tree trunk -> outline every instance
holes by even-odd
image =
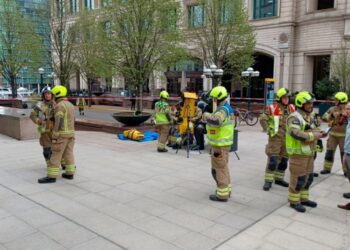
[[[15,76],[10,76],[10,82],[12,93],[12,98],[17,98],[17,85],[15,80]]]
[[[88,89],[88,97],[89,95],[88,102],[88,106],[91,107],[92,103],[92,99],[91,101],[92,97],[92,79],[88,77],[87,79]]]

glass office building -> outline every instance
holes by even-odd
[[[53,79],[48,77],[53,74],[52,73],[51,43],[50,34],[51,36],[50,27],[50,12],[51,8],[50,4],[51,0],[16,0],[17,4],[20,9],[33,23],[36,29],[37,34],[41,35],[43,42],[42,53],[43,59],[43,63],[39,66],[45,69],[43,76],[44,81],[44,85],[48,84],[53,82]],[[17,82],[17,87],[24,87],[30,89],[37,89],[38,85],[40,82],[40,77],[38,69],[33,69],[28,67],[24,67],[18,75]],[[3,79],[3,85],[8,85],[5,79]],[[41,89],[44,86],[40,86]]]

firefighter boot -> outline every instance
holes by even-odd
[[[56,178],[44,177],[39,179],[38,178],[38,183],[43,184],[51,183],[55,183],[56,182]]]
[[[168,150],[164,148],[158,148],[157,151],[163,153],[164,152],[168,152]]]
[[[313,201],[309,200],[308,201],[304,201],[300,203],[304,206],[307,206],[313,208],[317,207],[317,203]]]
[[[343,196],[344,198],[349,199],[350,199],[350,193],[344,193]]]
[[[278,185],[285,187],[288,187],[289,185],[289,183],[283,180],[275,180],[275,184]]]
[[[264,191],[269,191],[272,185],[272,182],[269,182],[265,181],[263,188]]]
[[[74,179],[74,175],[69,175],[65,173],[62,173],[62,178],[69,179],[70,180]]]
[[[330,170],[328,170],[324,169],[319,172],[323,175],[330,174],[331,173]]]
[[[228,199],[222,199],[218,198],[214,193],[214,195],[210,195],[209,198],[210,200],[215,201],[223,202],[227,202]]]
[[[290,208],[291,207],[297,211],[298,212],[304,213],[306,210],[304,206],[302,204],[298,203],[296,204],[290,204]]]

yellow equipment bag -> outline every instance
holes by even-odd
[[[180,125],[179,128],[179,132],[181,135],[186,133],[188,127],[191,131],[192,134],[193,132],[193,123],[190,121],[188,121],[188,118],[191,118],[195,116],[196,101],[198,98],[196,94],[197,93],[188,92],[184,92],[183,98],[184,96],[183,104],[181,108],[180,115],[183,119],[183,121]]]
[[[144,139],[144,134],[141,132],[135,129],[129,129],[131,130],[127,130],[123,131],[123,136],[129,139],[137,141],[140,140]]]

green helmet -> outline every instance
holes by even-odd
[[[210,97],[215,98],[219,100],[221,100],[225,99],[228,95],[226,88],[222,86],[217,86],[212,89],[210,93]]]
[[[302,108],[305,103],[309,102],[313,102],[314,100],[314,98],[312,94],[307,91],[302,91],[298,93],[295,98],[295,106],[299,108]]]
[[[160,92],[160,98],[168,99],[169,97],[169,93],[166,91],[164,90]]]
[[[348,97],[346,93],[344,92],[337,92],[334,97],[335,97],[336,101],[337,100],[342,104],[346,104],[348,101]]]
[[[286,88],[281,88],[277,91],[276,95],[276,99],[278,102],[282,100],[280,99],[284,96],[289,94],[289,90]]]

